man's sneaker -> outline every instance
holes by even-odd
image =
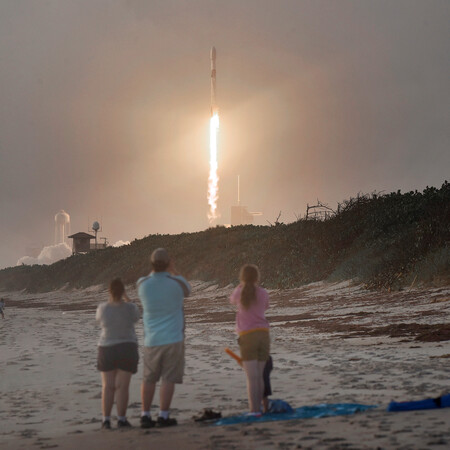
[[[109,420],[106,420],[102,422],[102,424],[101,428],[104,429],[109,429],[107,430],[111,429],[111,424]]]
[[[155,426],[155,421],[152,420],[150,416],[141,416],[140,422],[141,424],[141,428],[147,429]]]
[[[118,420],[117,424],[118,428],[130,428],[133,426],[127,421],[129,420]]]
[[[173,418],[168,417],[170,418],[165,419],[162,417],[158,417],[156,424],[159,427],[168,427],[177,425],[177,420]]]

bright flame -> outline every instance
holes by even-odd
[[[218,167],[217,158],[217,139],[219,127],[219,117],[216,111],[210,119],[210,169],[208,181],[208,201],[209,207],[208,218],[210,223],[213,223],[218,217],[217,213],[218,187],[219,178],[217,172]]]

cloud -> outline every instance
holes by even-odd
[[[41,265],[49,265],[66,258],[72,255],[72,250],[66,243],[61,243],[56,245],[44,247],[38,257],[36,258],[28,256],[24,256],[17,261],[17,265],[32,265],[36,264]]]
[[[119,246],[129,245],[130,243],[130,241],[124,241],[120,240],[116,242],[111,246],[114,247],[121,247]]]

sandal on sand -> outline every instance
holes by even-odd
[[[220,419],[222,416],[220,412],[213,411],[211,408],[204,408],[200,413],[194,416],[193,417],[194,421],[199,422],[211,422]]]

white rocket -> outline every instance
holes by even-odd
[[[216,101],[216,50],[214,46],[211,49],[210,53],[211,67],[211,117],[216,113],[218,113],[218,109]]]

